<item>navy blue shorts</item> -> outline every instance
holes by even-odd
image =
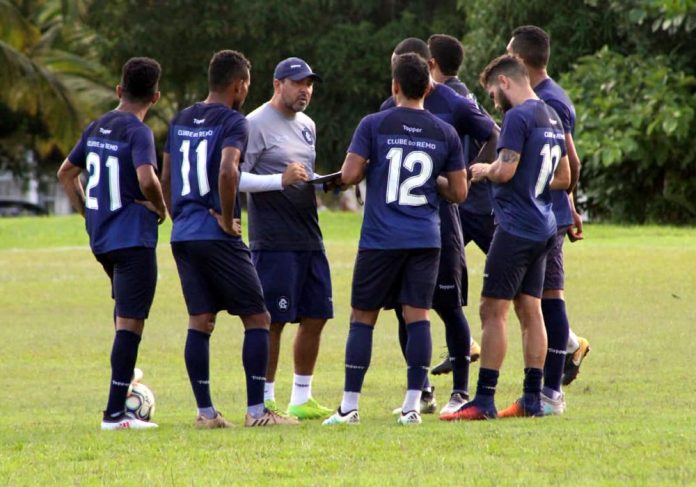
[[[563,246],[568,227],[566,226],[558,229],[557,233],[554,237],[553,245],[548,254],[546,260],[546,269],[543,290],[564,290],[564,267]]]
[[[421,249],[375,250],[360,250],[356,258],[353,277],[351,304],[353,308],[363,310],[391,309],[397,304],[408,305],[414,307],[428,309],[432,308],[432,302],[437,276],[440,252],[439,248]]]
[[[543,289],[546,261],[546,257],[554,241],[554,237],[550,237],[547,241],[535,241],[515,236],[497,227],[485,262],[484,278],[482,296],[486,297],[511,300],[521,293],[536,297],[541,298]]]
[[[460,208],[460,216],[465,246],[472,240],[486,255],[489,251],[496,225],[492,214],[485,214],[485,215],[468,212]]]
[[[224,310],[233,315],[246,316],[266,312],[261,286],[255,269],[251,261],[249,250],[242,241],[211,240],[171,242],[172,250],[177,267],[189,316],[207,313],[215,313]]]
[[[112,289],[112,297],[115,301],[115,313],[116,317],[142,320],[147,319],[154,297],[157,279],[157,265],[155,249],[144,247],[132,247],[95,255],[96,259],[103,267],[111,281]]]
[[[332,289],[329,265],[324,251],[273,251],[260,250],[252,252],[252,258],[260,279],[264,294],[266,306],[270,313],[272,323],[299,322],[301,318],[310,318],[329,319],[333,317]]]
[[[441,250],[437,280],[433,298],[432,307],[436,309],[447,309],[458,308],[466,305],[467,301],[468,287],[468,278],[463,249],[450,246],[443,246]]]

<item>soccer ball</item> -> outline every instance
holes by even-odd
[[[134,415],[138,419],[149,422],[154,415],[155,409],[155,397],[153,393],[148,387],[141,383],[133,383],[126,399],[126,410]]]

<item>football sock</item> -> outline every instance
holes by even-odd
[[[202,415],[201,410],[213,407],[210,394],[209,365],[209,345],[210,335],[206,333],[189,328],[186,341],[184,355],[186,367],[190,381],[199,411],[199,415]],[[207,417],[215,417],[214,412],[212,416],[204,415]]]
[[[275,382],[265,382],[264,391],[264,401],[275,401]]]
[[[452,392],[457,392],[462,393],[468,396],[468,390],[471,335],[469,325],[460,306],[453,309],[436,309],[436,311],[445,323],[446,339],[450,360],[452,364],[453,384]]]
[[[420,412],[420,402],[422,391],[420,390],[407,390],[404,401],[402,407],[402,412],[404,413],[412,411]]]
[[[523,400],[524,404],[527,409],[535,409],[539,408],[541,388],[543,375],[543,370],[538,368],[525,368],[524,371],[525,374],[523,390]]]
[[[245,371],[247,391],[247,404],[249,407],[256,406],[257,410],[259,405],[263,408],[264,396],[265,375],[267,370],[269,350],[269,331],[261,328],[246,329],[243,344],[242,358],[243,366]]]
[[[564,299],[542,299],[541,304],[548,340],[548,344],[547,353],[544,366],[544,386],[559,392],[561,391],[561,384],[565,364],[566,350],[569,334],[569,327]]]
[[[496,388],[499,375],[499,371],[494,369],[489,369],[481,367],[479,371],[478,381],[475,401],[488,405],[493,405]]]
[[[566,350],[567,353],[572,354],[580,347],[580,344],[577,336],[573,331],[572,329],[569,329],[569,336],[567,345]]]
[[[351,322],[348,337],[346,344],[345,361],[345,376],[344,391],[360,393],[362,387],[365,375],[370,364],[371,358],[373,331],[374,327],[369,325],[357,322]]]
[[[198,415],[206,418],[211,419],[215,418],[217,415],[215,408],[211,406],[212,407],[198,408]]]
[[[408,334],[406,325],[405,321],[403,317],[401,305],[397,304],[395,307],[395,311],[397,318],[398,322],[399,338],[399,342],[402,354],[406,360],[406,347],[408,339]],[[432,393],[432,386],[430,382],[427,373],[426,376],[423,388],[423,392]]]
[[[352,392],[344,391],[339,413],[340,412],[343,415],[353,410],[358,410],[358,405],[360,393],[356,392]]]
[[[430,333],[430,321],[418,321],[406,325],[408,336],[408,341],[406,347],[407,377],[407,390],[412,391],[416,390],[422,391],[424,387],[429,369],[432,351],[432,345]]]
[[[302,375],[294,374],[293,388],[292,388],[290,404],[293,405],[301,405],[307,402],[311,396],[311,386],[313,375]]]
[[[125,410],[125,403],[137,357],[139,344],[141,340],[140,335],[126,330],[117,330],[114,338],[111,355],[111,380],[108,401],[104,416],[114,418],[120,416]]]

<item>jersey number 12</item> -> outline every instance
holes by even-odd
[[[411,191],[422,186],[430,179],[433,169],[433,163],[429,154],[422,151],[415,151],[411,152],[403,159],[403,148],[391,148],[386,156],[389,161],[389,170],[386,197],[386,203],[389,204],[398,201],[398,205],[413,206],[419,206],[426,205],[428,201],[425,195],[412,194]],[[416,164],[419,164],[420,172],[406,179],[399,185],[402,166],[412,173]]]

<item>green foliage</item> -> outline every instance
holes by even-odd
[[[561,79],[578,109],[576,143],[579,153],[583,154],[582,188],[586,192],[593,215],[623,221],[696,222],[696,156],[693,149],[696,138],[696,78],[671,68],[668,57],[658,56],[647,59],[639,55],[623,56],[603,47],[596,55],[581,58],[573,71]]]

